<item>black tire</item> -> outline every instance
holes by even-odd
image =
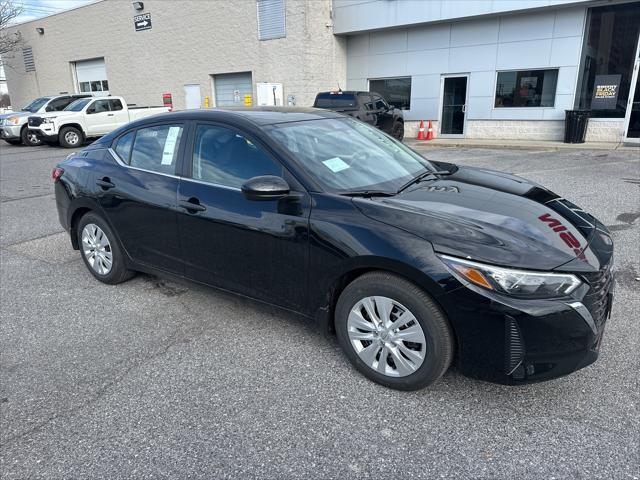
[[[402,141],[404,136],[404,123],[401,121],[397,121],[393,124],[392,131],[392,136],[396,139],[400,141]]]
[[[82,132],[77,128],[68,126],[62,128],[59,134],[59,141],[60,145],[66,148],[76,148],[81,147],[84,142],[84,136]],[[76,141],[70,141],[74,136],[71,134],[75,134]]]
[[[42,144],[42,142],[34,133],[30,134],[28,129],[26,126],[21,129],[21,143],[26,146],[38,146]]]
[[[81,256],[88,270],[95,278],[104,283],[109,284],[118,284],[130,279],[135,275],[135,272],[127,268],[125,260],[124,252],[115,235],[106,222],[97,214],[93,212],[88,212],[82,217],[78,223],[76,233]],[[98,226],[104,233],[108,239],[110,246],[109,250],[112,256],[112,262],[111,269],[105,274],[98,273],[91,265],[86,255],[82,238],[84,227],[91,224]]]
[[[19,145],[22,143],[20,139],[4,139],[5,141],[6,142],[11,145]]]
[[[429,386],[441,377],[448,369],[452,361],[454,349],[454,338],[450,325],[443,312],[427,293],[412,283],[398,276],[384,272],[371,272],[357,278],[344,289],[337,302],[335,314],[335,324],[338,340],[344,352],[356,369],[375,382],[394,389],[403,390],[417,390]],[[350,311],[356,303],[368,296],[383,296],[395,300],[408,308],[419,323],[423,331],[426,344],[425,357],[422,364],[411,374],[401,377],[388,376],[376,371],[365,363],[354,349],[348,337],[347,322]]]

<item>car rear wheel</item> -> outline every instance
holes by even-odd
[[[429,386],[444,374],[452,362],[454,345],[452,330],[444,314],[427,293],[401,277],[383,272],[372,272],[359,277],[345,288],[337,303],[335,317],[337,336],[342,349],[355,367],[371,380],[391,388],[402,390],[415,390]]]
[[[59,141],[62,146],[66,148],[74,148],[79,147],[83,144],[84,139],[83,135],[81,131],[74,127],[64,127],[60,132],[59,137]]]
[[[404,136],[404,126],[403,122],[399,121],[396,121],[393,126],[392,132],[392,136],[396,139],[400,141],[402,141]]]
[[[39,146],[42,142],[34,132],[30,131],[27,127],[23,127],[21,131],[21,141],[23,145],[28,146]]]
[[[129,279],[134,275],[133,271],[127,269],[123,252],[113,232],[102,218],[93,212],[89,212],[82,217],[77,227],[78,243],[83,260],[92,275],[100,281],[109,284],[115,284],[123,282]]]

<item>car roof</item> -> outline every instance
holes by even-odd
[[[229,108],[216,108],[197,110],[188,110],[166,113],[167,118],[187,120],[244,120],[259,126],[302,121],[317,120],[328,118],[340,118],[344,116],[328,110],[320,109],[297,107],[231,107]],[[159,116],[149,117],[157,120]]]
[[[346,95],[344,94],[348,95],[369,94],[374,93],[376,92],[366,91],[356,91],[342,90],[340,91],[326,91],[320,92],[316,95],[324,95],[328,94],[341,95],[339,94]]]

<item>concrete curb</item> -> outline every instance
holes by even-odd
[[[466,148],[502,149],[517,150],[530,150],[553,151],[577,150],[636,151],[640,152],[640,145],[617,143],[591,142],[580,144],[566,144],[562,142],[552,141],[540,141],[536,142],[524,141],[511,141],[489,140],[485,141],[477,140],[447,139],[437,139],[430,141],[418,141],[411,139],[403,142],[410,147],[417,150],[443,147]]]

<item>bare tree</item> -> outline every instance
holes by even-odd
[[[18,16],[22,13],[22,6],[15,3],[15,0],[0,0],[0,66],[9,66],[6,62],[7,59],[12,58],[14,52],[24,43],[19,33],[9,32],[7,30]]]

